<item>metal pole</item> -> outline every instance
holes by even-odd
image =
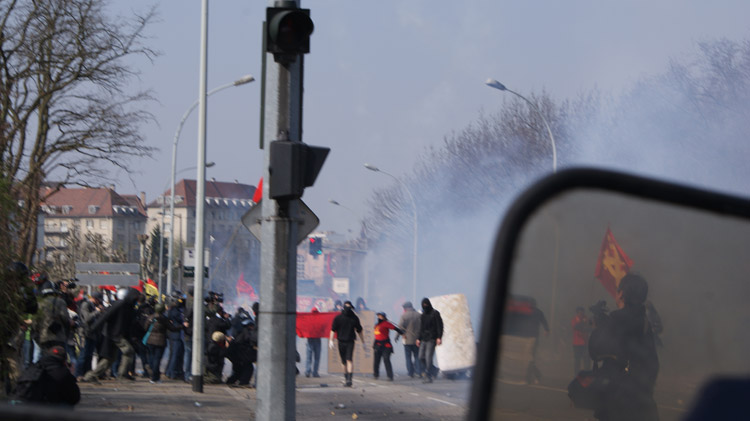
[[[204,256],[203,250],[204,236],[205,178],[206,171],[205,166],[206,144],[206,112],[207,56],[208,26],[208,0],[202,0],[201,27],[200,69],[199,84],[199,113],[197,163],[198,167],[196,193],[196,238],[195,247],[196,255],[193,312],[193,345],[191,371],[192,377],[192,390],[199,393],[203,392],[203,335],[204,316],[203,299],[203,278]]]
[[[286,138],[292,141],[302,141],[302,93],[303,55],[298,55],[293,63],[277,63],[269,53],[263,53],[269,58],[266,62],[265,97],[263,101],[266,112],[263,131],[264,157],[264,173],[261,234],[261,265],[260,304],[258,354],[256,419],[271,421],[295,419],[295,361],[296,341],[295,334],[296,312],[296,253],[299,207],[297,200],[274,200],[269,197],[271,181],[269,170],[271,158],[269,145],[271,141]],[[276,1],[269,0],[269,6],[274,8]],[[284,4],[295,3],[299,8],[299,0]]]
[[[159,237],[160,244],[159,245],[159,255],[158,257],[159,261],[158,270],[158,288],[159,296],[158,298],[159,302],[162,302],[162,281],[163,263],[164,223],[165,203],[165,199],[162,193],[162,200],[161,219]],[[167,293],[170,294],[171,290]]]

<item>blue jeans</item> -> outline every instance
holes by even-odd
[[[430,340],[426,341],[421,341],[419,349],[419,359],[422,367],[427,377],[428,378],[432,378],[433,372],[433,358],[436,344],[436,340]]]
[[[165,350],[164,346],[151,345],[147,345],[149,352],[150,360],[149,364],[152,368],[152,372],[151,381],[160,381],[160,366],[163,355]]]
[[[409,376],[412,377],[416,374],[417,375],[422,375],[422,369],[419,358],[419,348],[414,344],[411,345],[404,345],[405,356],[406,362],[406,366]]]
[[[91,370],[92,359],[96,346],[96,340],[92,338],[86,337],[85,340],[83,349],[79,353],[76,364],[75,369],[75,373],[76,377],[81,377],[87,372]]]
[[[321,348],[321,338],[308,338],[307,342],[306,351],[306,369],[305,373],[307,377],[311,374],[316,377],[319,375],[318,372],[320,360]]]
[[[182,367],[181,359],[184,353],[183,347],[183,343],[181,339],[168,339],[169,345],[169,361],[168,366],[165,373],[168,378],[175,378],[179,373]]]
[[[192,337],[185,337],[183,342],[184,344],[184,354],[183,363],[184,377],[185,381],[190,381],[191,376],[192,376],[191,372],[192,362],[192,348],[193,344],[192,341]]]

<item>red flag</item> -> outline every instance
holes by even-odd
[[[341,312],[324,312],[326,313],[316,312],[304,313],[298,312],[296,316],[296,335],[302,338],[328,338],[330,333],[333,320]]]
[[[609,293],[614,297],[620,281],[628,272],[633,262],[625,253],[617,243],[609,227],[608,227],[602,244],[595,271],[595,276],[602,284]]]
[[[259,181],[255,191],[251,200],[257,204],[262,198],[263,178],[262,176]]]
[[[255,292],[254,288],[248,283],[244,279],[244,273],[241,273],[236,284],[237,295],[249,295],[252,300],[256,300],[259,298]]]

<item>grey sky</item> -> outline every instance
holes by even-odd
[[[321,219],[320,229],[342,231],[358,228],[358,219],[365,214],[372,190],[393,184],[391,178],[365,170],[362,164],[367,161],[397,176],[408,173],[424,148],[441,145],[444,136],[475,121],[481,111],[495,113],[506,96],[482,84],[487,77],[495,78],[524,95],[544,89],[559,101],[595,87],[615,93],[628,87],[641,76],[663,72],[671,57],[683,57],[698,41],[723,37],[735,40],[748,38],[749,1],[657,1],[537,0],[512,2],[491,0],[455,2],[381,0],[374,2],[330,0],[302,2],[302,6],[311,9],[315,26],[310,53],[305,59],[304,142],[333,149],[314,187],[307,190],[303,199]],[[165,0],[158,3],[160,21],[151,26],[152,45],[163,53],[153,64],[143,60],[133,64],[142,70],[141,87],[153,88],[160,103],[150,107],[159,122],[144,128],[149,144],[159,148],[153,160],[134,163],[135,176],[120,175],[119,191],[129,193],[145,191],[150,202],[169,184],[172,139],[182,115],[198,96],[200,0]],[[218,93],[209,100],[207,157],[218,164],[207,173],[218,180],[256,184],[261,174],[262,152],[258,148],[260,86],[257,82]],[[208,83],[209,90],[248,73],[261,77],[261,26],[267,1],[215,0],[210,3]],[[197,115],[193,113],[183,128],[178,155],[178,170],[196,166]],[[154,1],[132,0],[112,4],[112,11],[143,10]],[[177,178],[195,178],[195,170],[180,173]],[[330,205],[331,198],[354,211]]]

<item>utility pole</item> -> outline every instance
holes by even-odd
[[[280,176],[296,179],[301,169],[278,161],[283,155],[271,145],[279,141],[298,152],[302,144],[303,54],[309,51],[309,36],[314,28],[308,10],[299,9],[299,1],[269,1],[264,34],[265,53],[264,104],[266,115],[263,122],[264,170],[261,234],[261,266],[258,362],[258,382],[256,416],[258,420],[295,420],[295,365],[296,345],[295,334],[296,312],[296,246],[298,237],[299,201],[292,195],[274,194],[274,189],[278,189]]]

